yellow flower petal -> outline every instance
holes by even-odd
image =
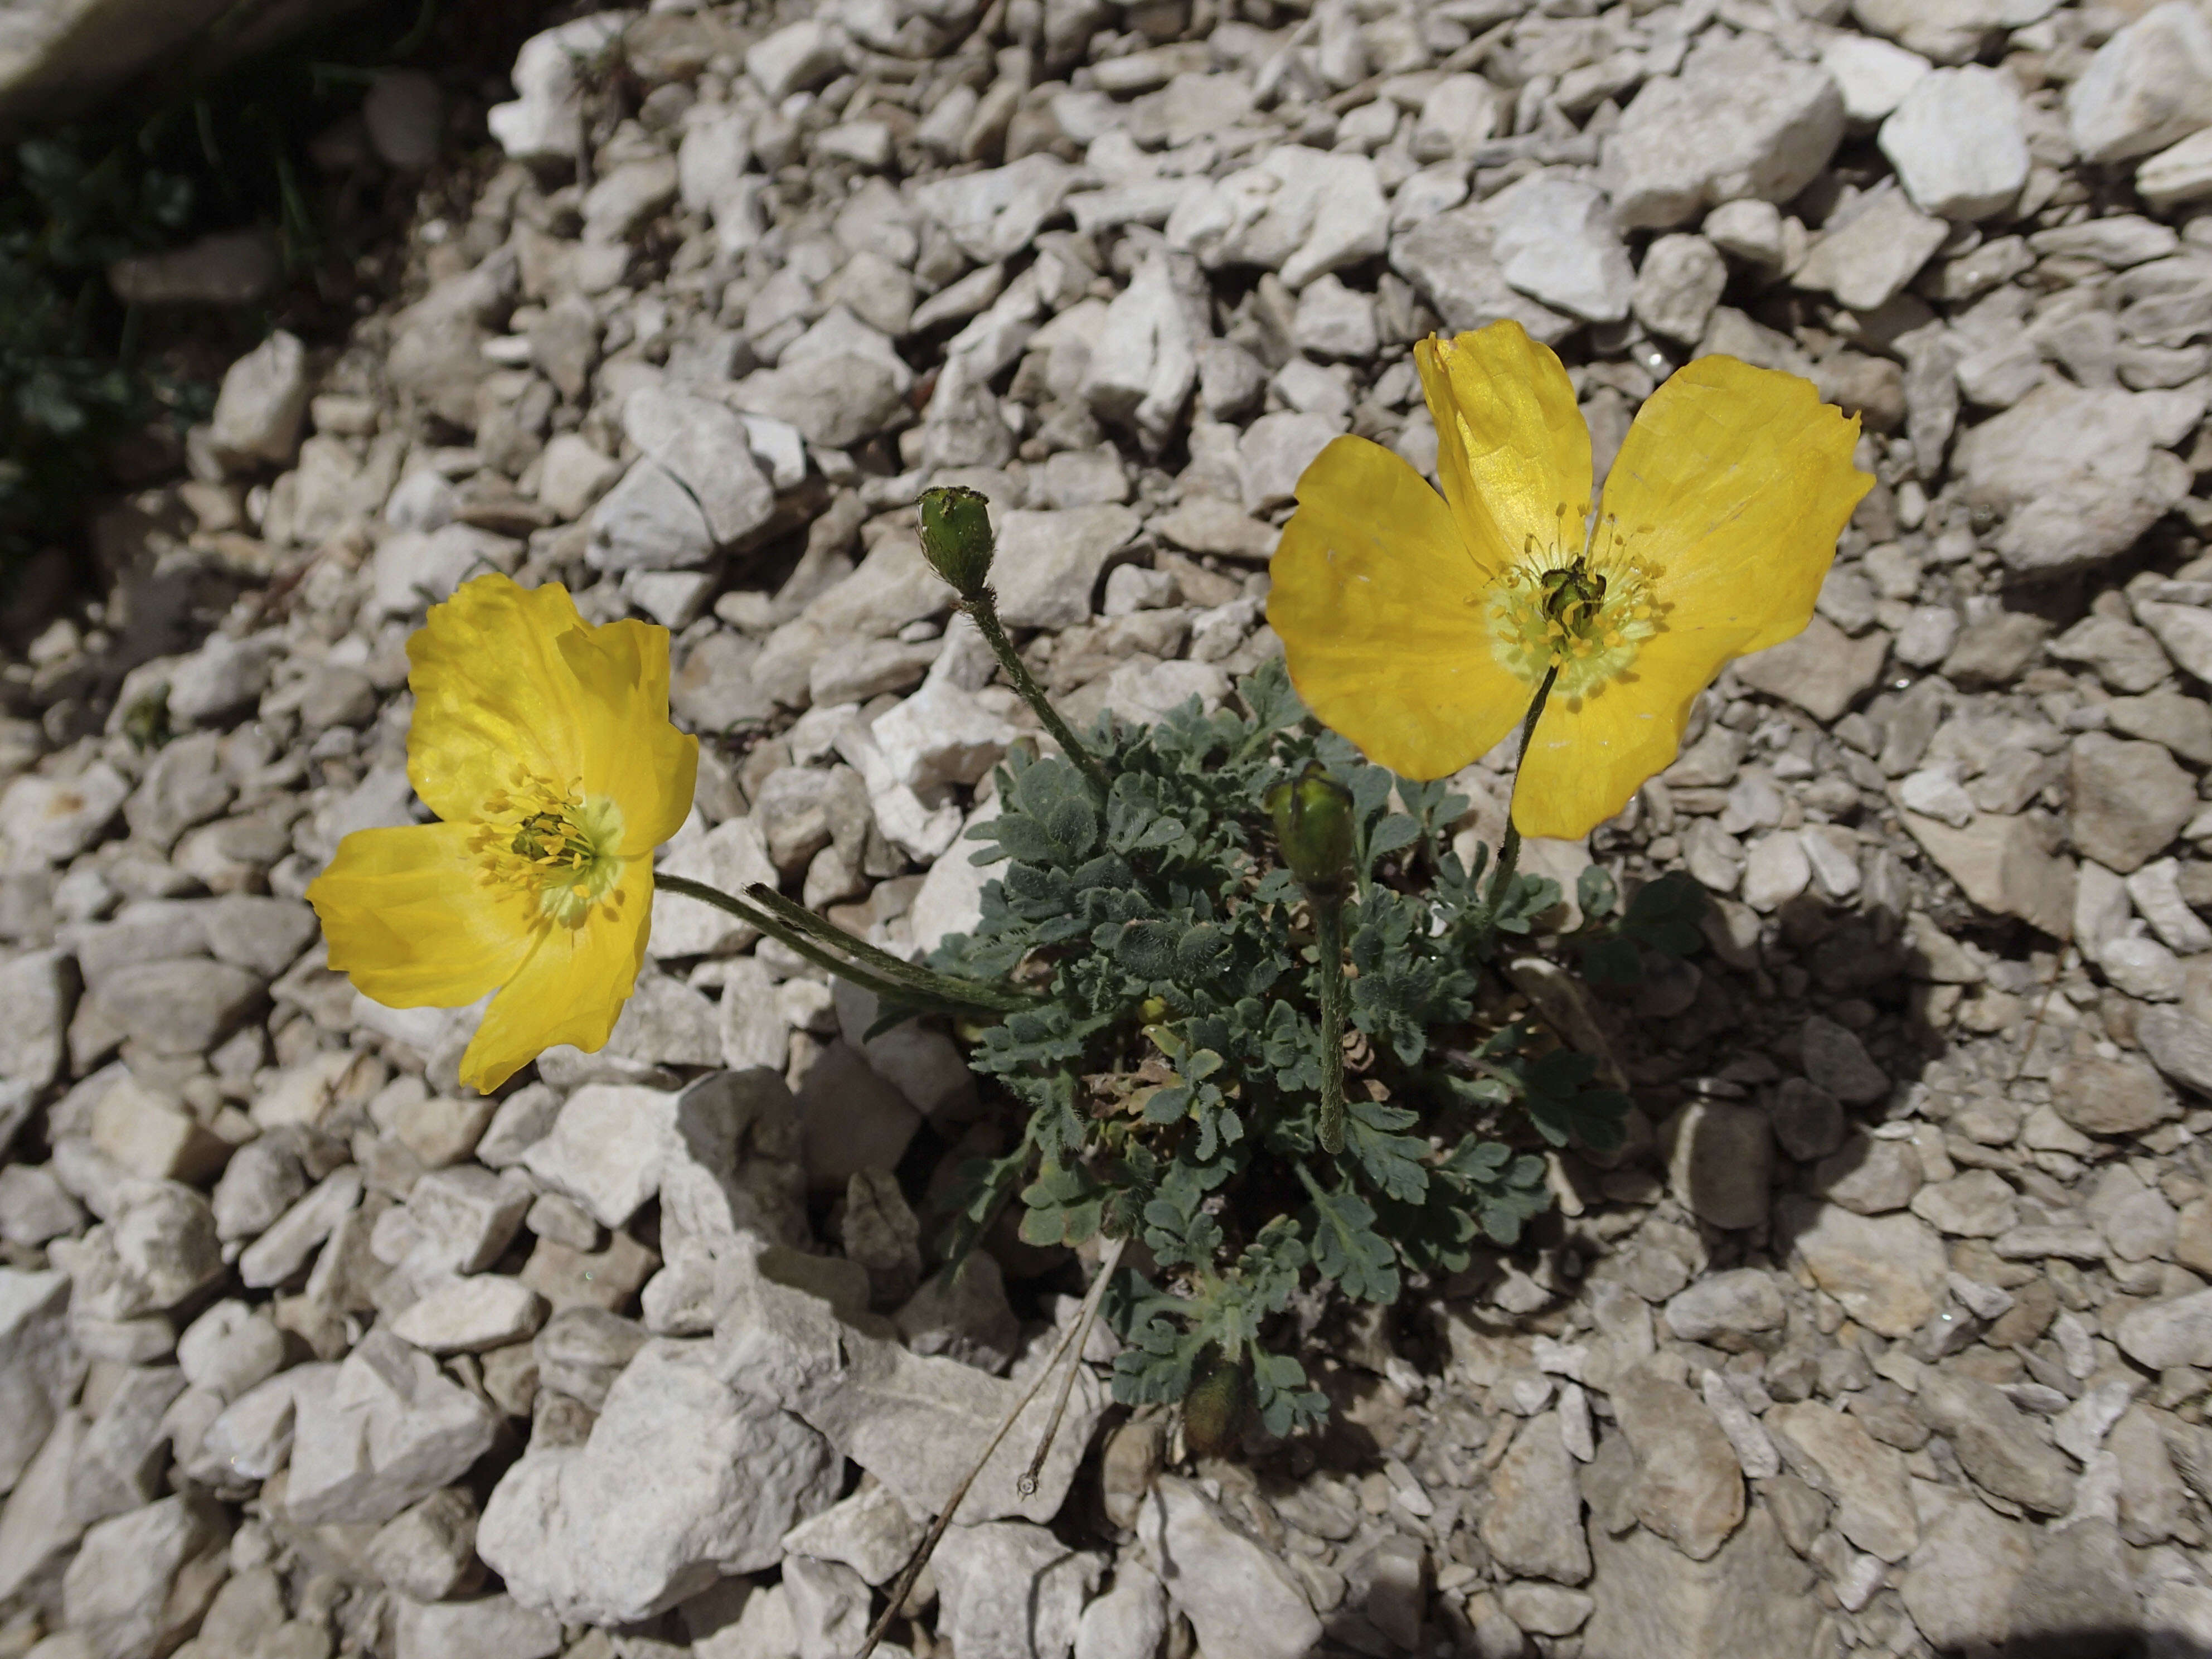
[[[1841,530],[1874,480],[1851,465],[1860,424],[1820,400],[1809,381],[1723,356],[1693,361],[1668,379],[1640,410],[1608,476],[1601,507],[1600,543],[1618,529],[1633,556],[1655,567],[1669,629],[1720,636],[1745,630],[1727,656],[1749,653],[1796,635],[1808,622]],[[1713,659],[1705,677],[1718,672],[1725,656]]]
[[[1283,640],[1292,683],[1315,714],[1382,764],[1410,778],[1444,776],[1489,750],[1524,714],[1534,689],[1498,664],[1483,629],[1490,575],[1464,544],[1458,519],[1405,460],[1365,439],[1340,436],[1323,450],[1298,481],[1297,506],[1273,559],[1269,621]]]
[[[359,831],[344,837],[329,866],[309,885],[306,896],[321,921],[331,969],[347,974],[357,990],[391,1007],[462,1006],[475,1001],[509,978],[528,957],[532,942],[531,908],[511,894],[478,884],[467,845],[471,825],[437,823]]]
[[[563,636],[562,653],[580,687],[582,714],[583,789],[586,797],[612,799],[623,813],[623,834],[619,851],[624,857],[642,857],[677,833],[689,812],[696,783],[697,739],[670,724],[668,710],[670,670],[667,630],[635,621],[623,621]]]
[[[606,906],[594,906],[590,917],[577,927],[554,926],[543,930],[537,948],[494,998],[461,1060],[459,1080],[483,1092],[495,1089],[549,1047],[566,1043],[590,1052],[604,1047],[632,990],[646,952],[653,894],[653,870],[648,858],[629,860]]]
[[[409,640],[410,684],[416,701],[409,739],[409,775],[418,795],[443,819],[473,818],[489,795],[508,784],[519,766],[563,787],[583,774],[586,702],[562,647],[562,639],[586,630],[567,590],[554,583],[526,590],[503,575],[491,574],[465,583],[450,600],[430,608],[425,625]]]
[[[1643,783],[1673,763],[1695,700],[1725,661],[1745,652],[1743,629],[1669,629],[1643,644],[1629,672],[1578,700],[1565,699],[1554,693],[1539,721],[1519,771],[1511,805],[1514,825],[1526,836],[1578,840],[1620,811]]]
[[[1471,550],[1491,568],[1521,556],[1532,538],[1538,549],[1562,548],[1569,557],[1581,550],[1592,483],[1591,444],[1571,383],[1554,352],[1530,338],[1517,322],[1502,321],[1447,342],[1433,338],[1415,344],[1415,360],[1439,437],[1437,476]]]

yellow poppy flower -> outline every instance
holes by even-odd
[[[465,1006],[497,991],[460,1063],[462,1082],[489,1091],[556,1043],[595,1051],[607,1041],[643,961],[651,916],[653,850],[681,826],[692,804],[697,742],[669,723],[667,630],[631,620],[590,627],[558,584],[526,590],[503,575],[485,575],[434,608],[408,645],[416,705],[409,740],[409,776],[417,793],[443,822],[352,833],[306,894],[322,921],[331,969],[346,973],[357,990],[389,1006]]]
[[[1791,638],[1808,623],[1841,529],[1873,480],[1851,465],[1859,422],[1824,404],[1807,380],[1717,356],[1695,360],[1663,383],[1637,415],[1591,518],[1592,452],[1571,383],[1556,356],[1510,321],[1417,344],[1415,358],[1438,433],[1443,499],[1397,454],[1356,436],[1334,439],[1304,472],[1273,563],[1269,620],[1283,641],[1292,681],[1315,714],[1382,764],[1416,780],[1448,775],[1489,751],[1522,720],[1548,672],[1558,675],[1517,777],[1512,818],[1525,836],[1577,839],[1621,810],[1641,783],[1672,762],[1694,700],[1729,660]]]

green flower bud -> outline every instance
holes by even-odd
[[[922,493],[919,502],[923,550],[932,568],[967,602],[977,600],[986,592],[994,549],[994,537],[988,517],[987,498],[979,491],[959,486],[933,488]]]
[[[1250,1379],[1242,1361],[1225,1358],[1216,1346],[1209,1344],[1195,1370],[1194,1380],[1182,1404],[1185,1447],[1195,1456],[1219,1456],[1234,1447],[1250,1412],[1253,1392]]]
[[[1308,894],[1319,897],[1340,896],[1350,884],[1353,839],[1353,800],[1348,791],[1328,777],[1317,762],[1310,761],[1300,776],[1275,784],[1264,797],[1285,861]]]

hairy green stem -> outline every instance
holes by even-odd
[[[1036,1005],[1036,997],[939,974],[885,951],[836,926],[763,883],[754,883],[747,886],[744,897],[831,950],[854,957],[864,970],[936,1000],[1008,1012]]]
[[[657,886],[726,911],[782,943],[804,959],[876,995],[880,1001],[943,1009],[1003,1012],[1030,1004],[1017,994],[937,975],[902,963],[896,976],[841,958],[807,933],[826,933],[851,955],[868,948],[825,921],[817,929],[801,931],[779,913],[684,877],[655,872]]]
[[[1522,721],[1512,790],[1509,795],[1508,821],[1500,842],[1498,862],[1492,874],[1480,928],[1486,939],[1495,931],[1496,921],[1506,898],[1516,868],[1522,838],[1512,820],[1512,807],[1528,747],[1559,672],[1556,662],[1547,671]]]
[[[997,615],[994,595],[987,587],[975,599],[962,604],[997,657],[1013,689],[1031,707],[1071,762],[1079,767],[1103,800],[1110,791],[1110,781],[1102,764],[1085,746],[1050,702],[1014,648]]]
[[[1321,987],[1322,1082],[1319,1138],[1322,1148],[1333,1155],[1342,1152],[1346,1108],[1344,1073],[1343,1036],[1346,1023],[1347,998],[1343,962],[1343,900],[1338,896],[1310,896],[1315,919]]]

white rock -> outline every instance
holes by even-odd
[[[1302,1659],[1319,1644],[1323,1632],[1296,1578],[1278,1556],[1234,1528],[1197,1486],[1177,1476],[1162,1476],[1143,1504],[1137,1530],[1150,1555],[1152,1565],[1175,1605],[1190,1621],[1207,1659]]]
[[[514,539],[456,522],[428,533],[404,532],[389,537],[379,545],[373,561],[372,605],[379,616],[404,617],[450,598],[462,581],[490,570],[510,574],[520,562],[522,549]]]
[[[715,540],[699,501],[671,471],[648,457],[641,457],[592,511],[589,559],[597,569],[618,572],[688,568],[705,564],[715,550]]]
[[[1746,197],[1784,203],[1804,188],[1827,163],[1843,134],[1845,118],[1843,96],[1825,69],[1789,61],[1761,34],[1724,39],[1709,33],[1692,51],[1680,75],[1646,81],[1602,145],[1600,179],[1611,196],[1622,228],[1669,228],[1687,222],[1705,208]]]
[[[1097,1583],[1104,1564],[1096,1553],[1071,1551],[1045,1528],[1023,1522],[998,1522],[948,1530],[932,1564],[942,1598],[941,1628],[961,1659],[1066,1659],[1074,1643],[1084,1603]]]
[[[1164,447],[1177,428],[1197,380],[1196,346],[1207,332],[1202,280],[1189,258],[1159,248],[1144,260],[1127,287],[1109,307],[1103,325],[1095,337],[1079,394],[1100,419],[1132,427],[1149,452]]]
[[[2027,181],[2030,163],[2018,90],[2009,75],[1978,65],[1936,70],[1917,80],[1881,126],[1877,142],[1909,197],[1925,212],[1952,220],[1975,221],[2002,212],[2012,204]]]
[[[196,1451],[184,1463],[186,1474],[212,1487],[235,1487],[266,1480],[285,1467],[295,1441],[300,1413],[307,1404],[326,1405],[337,1383],[337,1365],[317,1364],[299,1366],[269,1378],[246,1391],[223,1408],[204,1431]]]
[[[765,1279],[740,1280],[716,1320],[720,1373],[738,1388],[776,1400],[829,1437],[832,1443],[892,1491],[911,1515],[934,1514],[946,1503],[1028,1384],[996,1378],[949,1359],[914,1355],[901,1346],[845,1324],[824,1299]],[[961,1501],[957,1518],[963,1525],[1015,1516],[1042,1522],[1057,1514],[1104,1405],[1104,1390],[1086,1368],[1078,1370],[1066,1418],[1032,1492],[1021,1492],[1018,1485],[1054,1404],[1050,1389],[1032,1400]]]
[[[630,440],[678,480],[698,502],[714,541],[724,545],[741,544],[771,520],[775,511],[775,491],[753,463],[746,421],[720,403],[674,391],[643,387],[623,404],[623,428]]]
[[[27,872],[68,861],[96,841],[114,819],[131,792],[131,786],[105,762],[97,762],[76,777],[65,781],[33,774],[18,777],[0,792],[0,852],[11,872]]]
[[[1507,283],[1545,305],[1591,322],[1617,322],[1626,317],[1636,278],[1605,194],[1591,184],[1555,174],[1536,173],[1509,186],[1483,204],[1493,224],[1493,250]]]
[[[577,1089],[564,1104],[550,1133],[530,1148],[522,1159],[525,1166],[549,1185],[582,1203],[604,1226],[620,1228],[657,1189],[665,1139],[674,1119],[676,1096],[659,1090],[625,1085],[593,1084]]]
[[[1071,185],[1073,168],[1048,154],[1035,153],[1000,168],[946,178],[915,187],[911,193],[916,206],[943,226],[960,248],[980,264],[1002,261],[1030,246],[1047,217],[1059,207]]]
[[[717,1258],[748,1257],[759,1243],[801,1244],[807,1237],[798,1108],[782,1079],[771,1070],[759,1069],[714,1072],[694,1083],[676,1097],[659,1182],[664,1246],[693,1242]]]
[[[1433,161],[1467,158],[1496,131],[1499,115],[1498,90],[1480,75],[1463,73],[1445,76],[1430,89],[1419,112],[1412,139],[1413,152],[1417,161]]]
[[[1845,306],[1858,311],[1875,310],[1899,293],[1942,245],[1949,232],[1944,222],[1917,211],[1899,191],[1882,191],[1848,221],[1826,231],[1813,246],[1792,279],[1798,287],[1830,291]]]
[[[748,817],[728,819],[696,841],[671,849],[662,866],[668,874],[684,877],[739,896],[751,883],[778,884],[779,878],[757,823]],[[714,906],[656,887],[649,946],[655,957],[669,959],[701,956],[726,956],[743,950],[759,936],[751,924]]]
[[[1088,507],[1040,512],[1015,509],[999,516],[997,554],[993,570],[1003,622],[1010,628],[1068,628],[1090,617],[1093,593],[1110,559],[1137,536],[1143,522],[1127,507],[1109,503]]]
[[[2212,125],[2212,21],[2186,0],[2168,0],[2113,33],[2067,93],[2067,111],[2071,136],[2082,159],[2094,164],[2126,160],[2165,148]]]
[[[1164,233],[1170,246],[1195,252],[1208,268],[1247,264],[1276,270],[1294,292],[1313,278],[1382,254],[1389,240],[1389,212],[1372,160],[1362,155],[1285,146],[1271,150],[1256,167],[1242,169],[1218,181],[1210,191],[1188,193],[1170,216]]]
[[[2195,134],[2146,159],[2137,169],[2135,186],[2152,209],[2164,211],[2212,196],[2212,128]]]
[[[1926,58],[1875,37],[1840,31],[1823,46],[1820,59],[1841,88],[1848,119],[1857,124],[1872,124],[1892,113],[1906,94],[1933,67]]]
[[[289,466],[297,453],[311,386],[305,346],[295,336],[278,329],[252,352],[234,362],[226,372],[210,421],[210,438],[215,446],[246,468],[258,462]]]
[[[1727,284],[1727,264],[1712,242],[1702,235],[1676,233],[1657,237],[1647,248],[1632,290],[1632,307],[1638,319],[1651,332],[1688,343],[1699,339]]]
[[[900,785],[919,791],[934,790],[950,783],[972,787],[999,763],[1019,732],[973,693],[932,678],[920,690],[877,718],[871,729],[892,775]]]
[[[613,1625],[641,1620],[702,1591],[720,1577],[771,1567],[781,1559],[781,1538],[797,1522],[829,1506],[836,1495],[842,1462],[819,1434],[766,1401],[720,1381],[706,1344],[659,1340],[648,1344],[622,1372],[584,1445],[531,1451],[502,1478],[486,1505],[477,1532],[477,1551],[502,1577],[517,1601],[568,1621]]]
[[[605,12],[583,16],[530,38],[519,51],[510,77],[520,96],[512,102],[495,106],[486,112],[487,127],[510,159],[526,162],[572,162],[583,142],[580,72],[632,21],[635,12]]]
[[[47,1438],[75,1394],[86,1364],[69,1334],[70,1279],[62,1273],[0,1268],[0,1395],[9,1405],[0,1414],[0,1492],[13,1486]]]
[[[878,1484],[864,1483],[862,1489],[794,1527],[781,1541],[784,1552],[839,1563],[855,1571],[871,1586],[886,1585],[902,1567],[924,1534],[924,1524],[915,1520],[888,1489]]]
[[[562,1633],[559,1621],[544,1613],[520,1607],[510,1596],[502,1595],[421,1604],[404,1595],[393,1597],[397,1659],[550,1659],[563,1650]]]
[[[382,1330],[372,1331],[343,1362],[327,1392],[307,1395],[299,1401],[286,1501],[288,1515],[296,1523],[382,1522],[428,1493],[457,1480],[493,1442],[497,1417],[488,1403],[442,1376],[434,1360]]]
[[[809,18],[781,27],[754,44],[745,54],[745,70],[770,103],[779,103],[795,92],[811,88],[832,77],[843,64],[846,42],[842,30],[831,21]]]
[[[428,1291],[403,1311],[389,1328],[399,1339],[431,1353],[477,1352],[523,1340],[534,1333],[545,1318],[547,1306],[544,1298],[517,1279],[495,1273],[459,1278]]]
[[[93,1659],[129,1659],[170,1650],[198,1618],[227,1573],[228,1527],[218,1508],[205,1499],[179,1495],[114,1517],[90,1528],[63,1580],[61,1612],[70,1633]]]
[[[982,888],[996,876],[993,866],[974,864],[974,857],[988,853],[988,847],[969,839],[967,833],[996,816],[999,804],[995,796],[971,811],[960,836],[931,866],[908,915],[908,934],[917,951],[925,956],[934,951],[948,934],[972,933],[981,921]]]

